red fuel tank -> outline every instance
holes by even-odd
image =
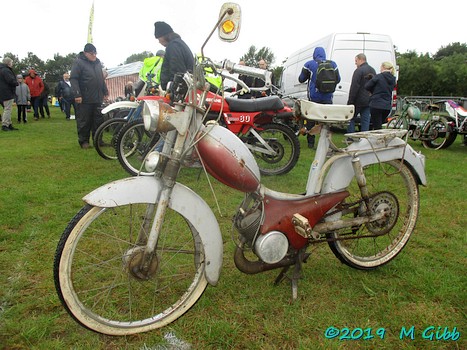
[[[198,139],[197,148],[200,156],[209,174],[221,182],[228,186],[244,192],[254,192],[258,187],[260,183],[260,171],[254,157],[244,143],[233,133],[227,129],[216,124],[211,124],[206,126],[198,135]]]

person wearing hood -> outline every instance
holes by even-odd
[[[166,90],[168,81],[173,81],[175,74],[189,72],[193,71],[195,57],[185,42],[181,39],[180,35],[174,32],[170,25],[164,22],[159,21],[154,23],[155,30],[154,35],[161,45],[165,47],[165,54],[160,73],[160,84],[162,89]]]
[[[326,54],[323,47],[315,47],[313,54],[313,60],[307,61],[304,65],[298,79],[300,83],[308,82],[308,99],[313,102],[323,104],[332,104],[333,97],[333,93],[325,93],[318,91],[316,84],[317,70],[320,62],[326,60]],[[307,133],[308,148],[314,148],[315,139],[315,135],[311,135]],[[337,74],[337,83],[339,83],[341,79],[337,65],[334,61],[330,60],[332,66],[335,70]],[[306,121],[305,127],[309,131],[315,124],[314,122]]]
[[[103,117],[100,109],[104,99],[108,97],[108,90],[105,81],[101,62],[97,57],[97,51],[95,46],[91,43],[87,43],[74,62],[71,69],[70,79],[72,92],[75,100],[76,108],[76,120],[78,136],[78,141],[82,149],[88,149],[90,146],[89,142],[91,137],[103,121]]]
[[[371,117],[372,129],[375,130],[381,129],[383,123],[390,114],[392,107],[392,93],[396,84],[395,71],[394,65],[390,62],[382,62],[380,69],[380,73],[375,76],[365,84],[365,89],[369,91],[371,95],[369,102]]]
[[[44,88],[44,84],[42,79],[38,76],[36,71],[33,69],[29,69],[29,75],[26,77],[24,82],[28,85],[30,91],[31,99],[31,104],[33,108],[34,112],[34,119],[37,120],[39,119],[39,111],[41,100],[41,96],[43,92]]]

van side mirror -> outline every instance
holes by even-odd
[[[241,19],[241,12],[240,5],[233,3],[228,2],[223,4],[219,14],[218,35],[220,39],[224,41],[231,42],[237,40],[240,31]]]

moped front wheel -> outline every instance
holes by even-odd
[[[111,335],[126,335],[144,332],[164,326],[174,321],[190,309],[201,296],[207,285],[205,274],[205,256],[202,241],[197,231],[180,213],[168,208],[157,244],[156,253],[149,265],[148,270],[143,276],[138,268],[142,260],[148,231],[151,224],[154,204],[146,203],[117,206],[113,208],[102,208],[86,205],[71,221],[61,237],[56,251],[54,263],[54,280],[57,293],[67,312],[81,325],[96,332]]]
[[[97,152],[103,159],[110,160],[116,160],[117,156],[115,147],[116,145],[116,140],[119,133],[123,126],[127,124],[127,120],[123,118],[111,118],[102,123],[98,128],[95,133],[93,137],[93,143],[95,148]]]
[[[145,130],[143,120],[138,120],[126,124],[120,131],[116,141],[116,151],[118,159],[123,169],[133,176],[140,175],[153,175],[155,172],[148,172],[144,167],[144,160],[148,153],[155,149],[157,144],[162,141],[159,133],[153,133]]]
[[[370,198],[369,205],[362,201],[359,187],[354,178],[348,188],[350,195],[345,201],[354,209],[346,210],[344,215],[340,218],[342,220],[371,215],[383,210],[387,213],[387,216],[377,221],[345,228],[328,235],[330,248],[337,258],[346,265],[359,269],[368,270],[386,264],[397,256],[405,246],[414,230],[419,212],[419,191],[417,182],[410,169],[402,161],[389,161],[384,163],[374,164],[363,167]]]

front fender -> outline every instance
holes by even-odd
[[[101,113],[104,114],[116,109],[131,108],[137,108],[139,104],[137,103],[139,102],[131,101],[118,101],[120,102],[116,102],[109,105],[103,109],[102,109]]]
[[[410,145],[405,143],[402,139],[395,138],[385,148],[376,148],[369,143],[367,139],[363,139],[350,145],[347,150],[358,155],[362,166],[393,160],[397,160],[404,159],[410,166],[416,178],[420,184],[426,186],[427,182],[425,172],[425,156],[415,151]],[[329,160],[327,165],[321,174],[320,181],[318,185],[318,192],[325,193],[337,191],[344,189],[349,185],[354,176],[354,172],[351,161],[352,159],[352,154],[339,154]]]
[[[206,259],[205,267],[207,281],[212,285],[217,284],[219,278],[222,265],[223,247],[222,237],[218,223],[211,209],[202,198],[189,188],[176,182],[172,192],[169,203],[169,207],[179,213],[188,220],[193,227],[197,230],[201,238],[204,248]],[[109,183],[94,190],[83,198],[85,202],[93,206],[109,208],[127,204],[140,203],[155,203],[162,186],[159,180],[153,177],[139,176],[119,180]]]

